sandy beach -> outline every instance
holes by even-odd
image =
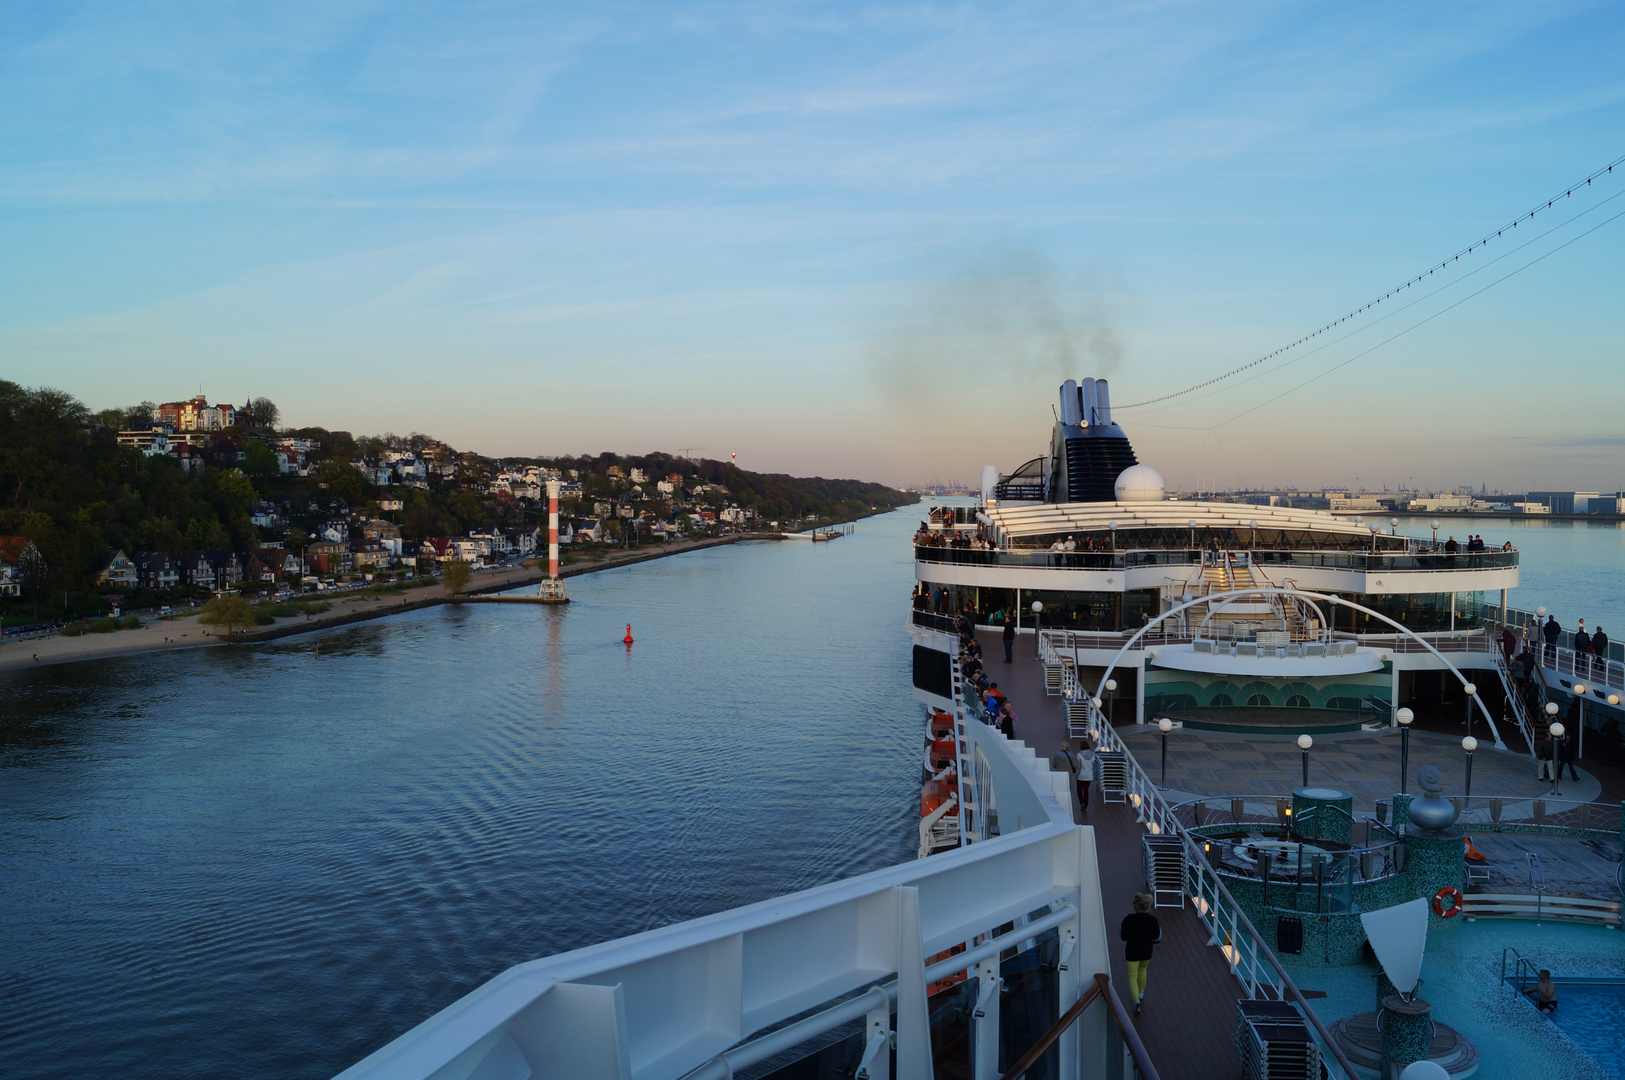
[[[154,620],[139,629],[69,637],[56,635],[36,640],[8,642],[0,646],[0,672],[143,653],[253,643],[406,612],[454,601],[448,589],[437,584],[386,595],[307,594],[306,598],[331,602],[331,611],[309,617],[293,616],[228,639],[214,628],[201,625],[198,613]],[[659,548],[615,553],[604,559],[578,563],[561,569],[562,578],[750,539],[773,539],[779,534],[739,534],[725,537],[667,543]],[[464,595],[494,593],[539,583],[545,575],[532,562],[520,566],[476,573]]]

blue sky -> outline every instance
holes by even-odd
[[[1042,451],[1060,378],[1107,374],[1119,404],[1159,396],[1263,355],[1385,291],[1625,152],[1625,13],[1610,4],[1141,4],[149,5],[10,3],[0,15],[0,376],[70,390],[96,408],[205,393],[222,401],[270,395],[290,422],[370,432],[421,430],[491,455],[705,448],[749,467],[903,481],[974,478],[983,461],[1009,468]],[[1541,230],[1589,213],[1467,281],[1453,266],[1437,298],[1225,393],[1118,414],[1137,450],[1175,485],[1399,483],[1621,488],[1624,218],[1296,392],[1240,415],[1625,209],[1619,170],[1530,224]]]

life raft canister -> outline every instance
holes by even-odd
[[[1460,914],[1462,908],[1463,896],[1459,889],[1449,886],[1445,886],[1436,893],[1432,901],[1433,911],[1442,918],[1450,918]],[[1449,909],[1445,910],[1443,902],[1447,897],[1452,901]]]

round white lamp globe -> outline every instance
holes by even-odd
[[[1173,726],[1173,722],[1168,718],[1163,718],[1158,721],[1158,726],[1161,732],[1166,733],[1172,730]]]
[[[1312,737],[1307,734],[1303,734],[1298,737],[1297,744],[1301,749],[1306,750],[1310,749],[1314,743]]]
[[[1402,708],[1397,711],[1396,718],[1397,722],[1403,726],[1407,726],[1413,722],[1414,718],[1414,714],[1412,710],[1408,708]]]
[[[1035,614],[1041,612],[1044,606],[1041,601],[1034,600],[1031,605],[1031,609]]]
[[[1554,738],[1560,738],[1565,734],[1566,728],[1560,723],[1555,723],[1550,726],[1550,732]]]
[[[1556,716],[1559,712],[1559,706],[1555,703],[1548,703],[1545,708],[1546,713],[1551,716]]]
[[[1105,689],[1109,692],[1114,692],[1117,688],[1117,683],[1115,679],[1108,679],[1105,684]]]
[[[1468,736],[1463,738],[1462,743],[1463,749],[1469,753],[1473,752],[1477,747],[1477,741],[1474,737]]]
[[[1587,691],[1587,687],[1583,684],[1579,683],[1574,683],[1572,689],[1573,695],[1577,697],[1586,695]]]
[[[1115,481],[1114,492],[1116,501],[1133,503],[1162,502],[1165,498],[1165,483],[1159,472],[1148,465],[1137,464],[1121,472]]]
[[[1418,1060],[1406,1066],[1399,1075],[1399,1080],[1449,1080],[1449,1073],[1444,1067],[1435,1062],[1427,1060]]]
[[[1463,690],[1466,695],[1471,696],[1476,695],[1476,683],[1468,682],[1463,685]]]

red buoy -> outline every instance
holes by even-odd
[[[630,624],[627,624],[625,635],[623,639],[623,643],[629,646],[633,644],[633,637]]]

